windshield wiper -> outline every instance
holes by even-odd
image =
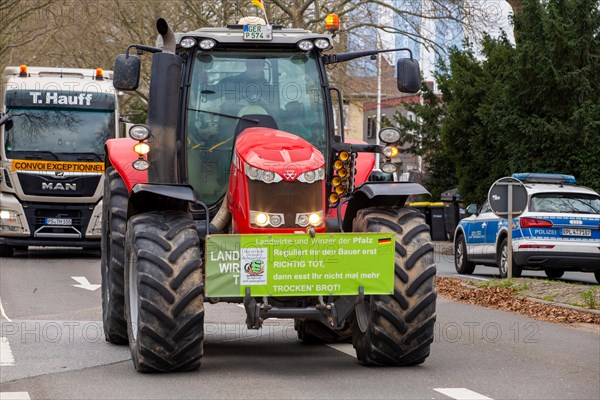
[[[103,161],[102,157],[98,154],[93,152],[76,152],[72,154],[76,155],[78,160],[83,161],[92,161],[94,160]]]
[[[209,113],[210,114],[234,119],[243,120],[251,122],[258,124],[260,121],[256,119],[242,116],[238,116],[234,115],[220,113],[211,111],[195,109],[193,108],[188,108],[188,110],[205,113]]]
[[[23,157],[26,159],[30,159],[41,160],[45,157],[37,154],[45,154],[50,155],[55,158],[55,160],[59,161],[59,156],[55,153],[51,151],[43,150],[38,150],[34,151],[27,151],[28,154]],[[20,150],[13,150],[13,152],[20,152]]]

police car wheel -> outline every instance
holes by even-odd
[[[560,269],[545,269],[545,273],[548,278],[551,279],[557,279],[561,278],[564,274],[565,271]]]
[[[507,240],[505,237],[501,243],[500,250],[497,255],[497,266],[498,264],[500,278],[508,278],[508,245]],[[517,278],[521,277],[522,273],[522,267],[515,264],[513,257],[512,268],[512,277]]]
[[[454,253],[455,265],[456,270],[459,274],[470,275],[472,274],[475,268],[475,263],[468,261],[467,256],[467,248],[465,239],[463,234],[459,234],[456,240],[455,245]]]
[[[600,285],[600,269],[599,271],[595,271],[594,274],[595,278]]]

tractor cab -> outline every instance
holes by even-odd
[[[274,130],[291,134],[298,138],[295,142],[314,147],[322,154],[326,154],[327,142],[327,119],[321,73],[316,52],[307,52],[292,48],[270,51],[231,50],[227,48],[220,50],[204,51],[198,48],[193,51],[191,70],[191,83],[185,110],[186,119],[185,128],[188,175],[188,180],[204,201],[211,205],[215,204],[225,195],[229,178],[233,151],[236,141],[245,130],[251,128],[267,128],[253,131],[255,138],[245,139],[250,143],[254,140],[260,141],[262,135],[271,136],[270,142],[281,141]],[[266,168],[273,170],[278,160],[277,154],[271,164]],[[288,160],[288,168],[293,168],[292,161]]]

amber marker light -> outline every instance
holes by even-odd
[[[335,31],[339,30],[340,26],[339,16],[336,14],[331,13],[333,14],[329,14],[326,16],[325,25],[327,31],[335,32]]]
[[[147,143],[141,142],[134,145],[133,149],[138,155],[143,156],[149,153],[150,149],[149,145]]]

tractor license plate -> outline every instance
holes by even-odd
[[[268,41],[272,40],[272,25],[244,25],[244,30],[243,39],[251,41]]]
[[[58,225],[63,226],[68,225],[72,225],[72,219],[62,218],[46,218],[46,225]]]
[[[586,229],[576,228],[578,229],[570,228],[564,228],[561,233],[565,236],[576,236],[591,237],[591,231],[590,229]]]

